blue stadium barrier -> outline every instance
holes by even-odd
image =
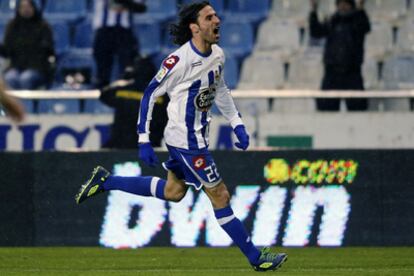
[[[134,25],[134,32],[139,42],[140,53],[145,56],[151,56],[156,54],[160,51],[161,47],[161,36],[160,25],[155,21],[150,21],[146,22],[142,22]]]
[[[220,46],[224,48],[228,53],[235,57],[239,58],[243,58],[252,52],[254,44],[254,33],[253,28],[251,24],[247,22],[223,22],[221,26]]]
[[[270,8],[270,0],[228,0],[228,4],[227,8],[226,17],[228,16],[234,18],[240,18],[244,20],[247,20],[255,24],[259,23],[267,17],[268,12]]]
[[[99,114],[104,114],[113,113],[114,111],[114,109],[104,104],[100,101],[96,99],[86,99],[84,103],[84,113]]]
[[[28,113],[34,113],[34,104],[33,100],[27,99],[21,99],[20,101],[24,107],[24,108],[27,114]]]
[[[80,113],[80,107],[79,100],[70,100],[67,99],[63,100],[39,100],[38,105],[38,113],[45,114],[45,113],[52,114],[71,114]]]

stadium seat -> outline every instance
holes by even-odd
[[[280,54],[288,56],[299,50],[301,46],[301,41],[302,41],[300,29],[296,22],[291,20],[286,20],[272,19],[264,22],[260,27],[256,44],[257,50],[264,51],[276,51],[280,52]]]
[[[147,8],[147,12],[142,14],[138,14],[134,16],[138,23],[139,22],[143,22],[155,20],[160,21],[167,21],[173,18],[177,15],[177,1],[175,0],[152,0],[150,1],[146,1]]]
[[[70,45],[70,28],[68,24],[66,22],[62,21],[58,21],[54,22],[51,22],[51,26],[52,28],[55,47],[55,52],[59,55],[63,53],[69,49]]]
[[[296,89],[319,89],[323,76],[323,72],[322,53],[306,53],[297,55],[292,58],[289,64],[288,82],[287,84],[289,88]]]
[[[383,56],[393,49],[393,33],[392,26],[388,22],[384,21],[372,21],[371,24],[371,32],[367,34],[366,40],[365,47],[367,55],[380,57]]]
[[[102,103],[100,100],[96,99],[86,99],[84,103],[84,111],[85,113],[98,114],[109,114],[114,112],[114,109]]]
[[[248,57],[243,63],[241,72],[241,76],[238,87],[240,89],[278,89],[284,86],[285,71],[284,67],[285,63],[280,57],[271,52],[264,52],[260,53],[258,52]]]
[[[414,80],[413,76],[414,72],[414,56],[411,52],[411,54],[399,54],[392,56],[384,60],[383,76],[384,88],[387,90],[414,89]],[[385,109],[388,110],[394,110],[405,111],[409,110],[409,100],[405,99],[392,99],[384,101]]]
[[[376,90],[380,89],[380,79],[379,62],[377,59],[373,58],[369,58],[367,57],[364,62],[362,67],[364,83],[364,88],[367,90]]]
[[[47,0],[44,11],[45,13],[45,17],[49,20],[57,20],[55,19],[70,21],[72,22],[84,18],[88,12],[88,7],[87,0]]]
[[[91,85],[92,77],[95,73],[95,64],[93,58],[91,49],[71,49],[71,50],[62,55],[60,58],[58,58],[56,74],[56,81],[58,85],[60,85],[65,82],[65,73],[74,72],[82,72],[85,76],[85,82],[82,88],[86,88]]]
[[[407,13],[407,1],[405,0],[365,0],[365,8],[367,12],[372,18],[389,20],[396,19],[403,16]]]
[[[139,41],[139,47],[140,53],[144,56],[151,56],[156,54],[160,51],[161,47],[161,35],[160,26],[157,22],[153,21],[146,22],[142,22],[134,25],[134,32]]]
[[[161,50],[162,52],[166,52],[167,54],[174,51],[174,50],[178,48],[178,45],[176,45],[173,43],[173,39],[169,33],[170,32],[166,29],[162,31],[162,43]]]
[[[75,114],[80,112],[80,109],[79,100],[71,99],[55,99],[51,100],[39,100],[38,105],[38,113],[59,114]]]
[[[397,37],[397,47],[399,51],[414,51],[414,18],[410,18],[412,19],[407,20],[399,29]],[[413,4],[414,6],[414,1]]]
[[[297,0],[273,0],[272,11],[272,17],[300,20],[306,20],[309,13],[310,9],[309,1]],[[323,17],[327,16],[334,12],[335,8],[335,1],[331,0],[319,0],[318,11]]]
[[[223,22],[221,28],[220,45],[230,54],[238,58],[242,58],[250,54],[253,48],[254,42],[253,28],[250,23],[246,22]]]
[[[247,20],[255,24],[260,22],[266,18],[270,7],[270,0],[259,0],[261,1],[253,0],[228,0],[228,2],[226,14],[226,18],[242,18],[243,20]]]
[[[224,68],[224,75],[225,81],[229,89],[235,89],[237,85],[239,76],[239,68],[237,59],[229,55],[226,55],[226,60]]]
[[[77,48],[92,48],[93,42],[93,34],[94,32],[92,26],[91,21],[87,19],[86,19],[81,22],[75,26],[74,31],[74,35],[73,46]]]
[[[212,6],[216,12],[219,16],[223,16],[225,5],[225,1],[221,0],[211,0],[209,1]],[[199,2],[199,0],[182,0],[181,4],[187,4],[195,2]]]

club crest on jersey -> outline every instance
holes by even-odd
[[[179,57],[174,55],[165,59],[160,69],[156,75],[155,78],[158,82],[162,82],[167,75],[174,67],[178,62],[179,61]]]
[[[197,109],[203,112],[207,112],[211,107],[213,104],[216,94],[216,90],[215,85],[213,85],[208,88],[201,90],[197,95],[194,100],[194,103]]]
[[[196,170],[204,169],[206,166],[206,162],[204,157],[202,156],[197,156],[193,158],[193,165]]]

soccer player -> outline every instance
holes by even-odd
[[[268,247],[260,251],[254,246],[241,221],[236,218],[230,205],[230,196],[225,184],[220,176],[214,161],[208,149],[208,127],[210,120],[210,109],[214,101],[224,116],[230,123],[239,141],[234,145],[239,148],[245,150],[249,147],[249,136],[223,79],[223,70],[225,59],[222,49],[216,45],[220,37],[220,20],[209,2],[204,1],[184,6],[179,13],[179,22],[170,29],[175,43],[182,46],[166,58],[157,74],[146,89],[142,100],[137,127],[139,138],[139,158],[150,166],[154,166],[159,162],[149,141],[149,127],[153,106],[157,97],[166,93],[171,98],[167,109],[169,121],[164,133],[170,157],[163,165],[168,172],[167,181],[156,177],[125,177],[113,176],[102,167],[96,167],[90,178],[81,188],[76,197],[77,204],[98,193],[110,190],[119,190],[143,196],[151,196],[164,200],[178,202],[184,197],[190,184],[198,190],[203,189],[212,203],[218,223],[240,249],[256,271],[277,270],[287,259],[287,255],[271,253]]]

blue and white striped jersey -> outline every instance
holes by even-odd
[[[209,123],[211,119],[210,109],[214,101],[220,111],[233,127],[243,123],[237,110],[229,90],[225,84],[223,76],[223,70],[225,58],[222,48],[213,44],[211,53],[203,54],[199,52],[190,40],[165,59],[158,73],[153,79],[145,91],[141,104],[137,127],[140,143],[149,142],[149,127],[153,108],[156,98],[168,92],[170,100],[167,110],[169,120],[164,133],[165,144],[179,148],[193,150],[204,148],[208,146]]]
[[[102,27],[110,27],[119,26],[125,28],[131,28],[133,21],[133,14],[127,9],[123,8],[113,0],[94,0],[93,26],[95,30]],[[139,3],[143,3],[146,1],[140,0],[134,0],[134,2]]]

